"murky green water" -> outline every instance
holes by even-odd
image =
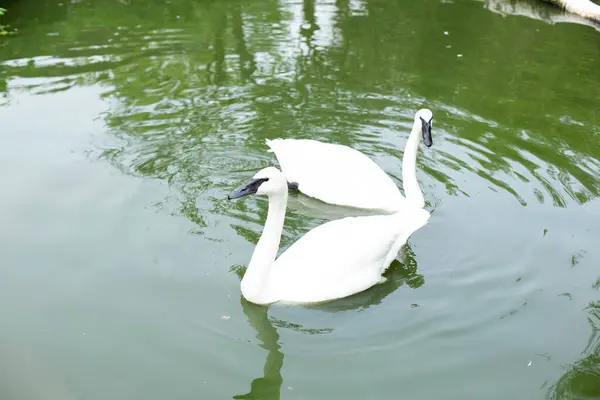
[[[386,1],[382,0],[65,2],[22,0],[3,4],[9,11],[0,21],[19,30],[15,35],[0,38],[0,322],[0,397],[10,399],[438,399],[579,399],[600,397],[600,85],[600,31],[586,25],[569,23],[549,24],[529,17],[499,14],[496,6],[478,1]],[[411,237],[405,258],[392,264],[389,282],[354,297],[319,307],[256,307],[240,299],[239,279],[259,236],[266,213],[265,198],[228,202],[225,195],[257,170],[276,162],[263,140],[282,136],[312,138],[350,145],[370,155],[394,177],[401,178],[401,157],[415,111],[424,105],[434,110],[434,147],[420,150],[418,173],[432,217],[429,224]],[[312,227],[340,215],[301,196],[292,197],[282,241],[285,247]],[[554,15],[551,8],[534,6],[541,15]]]

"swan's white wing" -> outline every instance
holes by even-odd
[[[402,195],[393,180],[372,160],[362,153],[346,146],[302,139],[276,139],[265,141],[275,155],[288,182],[295,182],[299,184],[299,190],[305,194],[331,204],[360,208],[393,211],[397,211],[406,205],[406,200]]]
[[[429,213],[422,209],[412,209],[389,215],[350,217],[326,223],[310,231],[284,252],[276,261],[269,280],[269,290],[273,292],[273,297],[287,302],[304,303],[320,302],[345,297],[362,291],[381,281],[381,275],[393,260],[400,248],[414,231],[426,224],[429,218]]]

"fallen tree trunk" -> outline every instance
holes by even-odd
[[[589,0],[543,0],[556,5],[562,8],[571,13],[576,14],[588,19],[600,22],[600,6],[596,4]]]
[[[505,16],[511,15],[514,16],[522,16],[543,21],[550,24],[563,23],[573,23],[588,26],[600,31],[600,22],[567,11],[561,7],[548,6],[549,0],[539,1],[541,0],[483,0],[487,9],[495,13]]]

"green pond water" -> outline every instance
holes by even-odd
[[[549,6],[508,1],[503,12],[497,4],[474,0],[430,0],[66,1],[5,0],[1,22],[15,33],[0,38],[0,399],[39,399],[598,399],[600,394],[600,29],[589,24],[548,22],[564,16]],[[241,299],[239,282],[263,227],[267,202],[259,196],[229,202],[226,195],[263,167],[278,164],[263,142],[276,137],[310,138],[349,145],[369,155],[401,185],[401,160],[415,111],[424,106],[434,111],[433,148],[420,148],[417,173],[432,217],[428,225],[416,232],[387,273],[388,282],[349,298],[316,307],[255,306]],[[282,243],[284,249],[310,229],[345,213],[294,193],[290,199]],[[537,11],[538,18],[519,11],[521,6]]]

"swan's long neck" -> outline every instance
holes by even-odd
[[[279,248],[285,217],[288,195],[286,190],[284,193],[270,196],[269,201],[268,212],[263,232],[257,244],[245,274],[241,282],[241,291],[243,295],[248,301],[258,304],[266,304],[278,300],[269,298],[268,288],[270,274]]]
[[[421,130],[420,121],[416,120],[414,124],[410,135],[407,142],[403,157],[402,169],[403,187],[406,199],[413,204],[420,208],[423,208],[425,204],[423,195],[420,188],[416,175],[416,161],[420,140]]]

